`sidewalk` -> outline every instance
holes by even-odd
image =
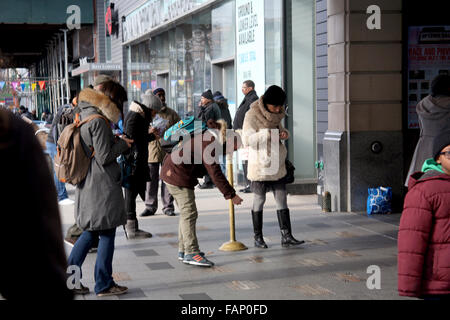
[[[264,236],[270,249],[258,249],[253,247],[253,232],[251,216],[252,194],[239,194],[244,200],[243,206],[236,206],[236,239],[247,246],[248,250],[236,252],[221,252],[218,247],[229,240],[229,226],[228,203],[217,190],[196,190],[199,215],[197,230],[200,247],[217,266],[210,269],[186,265],[177,260],[177,241],[178,217],[166,217],[159,209],[155,217],[139,218],[140,228],[153,234],[153,238],[145,240],[126,240],[123,229],[117,229],[116,248],[113,265],[114,277],[119,284],[129,287],[129,292],[123,296],[99,298],[92,294],[75,298],[91,300],[99,299],[202,300],[271,300],[336,299],[340,300],[379,299],[403,299],[397,295],[397,233],[400,214],[370,217],[366,215],[350,213],[323,213],[317,203],[316,196],[287,196],[291,214],[293,236],[307,243],[297,248],[281,249],[279,228],[272,194],[268,194],[264,215]],[[94,283],[93,274],[96,254],[89,254],[83,266],[83,284],[93,292]],[[372,275],[367,273],[367,267],[377,265],[381,270],[381,289],[368,290],[366,280]],[[60,206],[64,234],[74,221],[72,206]],[[137,210],[138,214],[144,210],[144,203],[138,197]],[[69,196],[74,200],[74,190],[69,188]],[[66,253],[70,254],[70,247],[66,244]]]

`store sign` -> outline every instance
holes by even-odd
[[[209,0],[150,0],[130,14],[125,17],[125,20],[122,25],[123,29],[123,42],[131,41],[140,37],[163,24],[166,22],[182,16],[195,8],[208,1]]]
[[[244,96],[241,90],[243,81],[250,80],[254,81],[256,86],[255,89],[260,96],[265,90],[265,40],[264,17],[264,1],[256,0],[236,0],[236,36],[237,62],[236,60],[238,102],[242,101]]]
[[[436,26],[430,27],[423,26],[419,27],[409,27],[408,60],[409,65],[408,72],[408,129],[419,129],[418,117],[416,111],[416,107],[417,103],[430,94],[431,86],[431,82],[433,78],[440,74],[450,74],[450,26]]]

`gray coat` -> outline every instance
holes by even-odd
[[[116,158],[129,148],[125,142],[114,137],[110,124],[103,119],[96,119],[81,126],[81,136],[86,146],[93,147],[95,153],[86,178],[76,189],[75,212],[77,224],[82,230],[95,231],[113,229],[126,223],[125,207],[121,184],[121,173]],[[117,123],[121,112],[110,99],[101,93],[90,89],[84,89],[79,96],[79,104],[81,121],[92,114],[102,114],[111,122]]]
[[[433,157],[433,140],[437,135],[443,131],[450,129],[450,97],[444,96],[436,97],[428,96],[417,104],[416,110],[419,118],[420,130],[420,137],[415,150],[410,166],[405,185],[408,186],[409,178],[414,172],[421,171],[424,161]]]

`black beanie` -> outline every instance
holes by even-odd
[[[441,152],[446,146],[450,145],[450,130],[446,130],[434,138],[433,143],[433,155],[435,161],[438,157]]]
[[[278,86],[274,85],[273,85],[268,88],[264,94],[264,103],[267,104],[276,105],[274,106],[284,105],[286,100],[286,94],[283,89]]]
[[[209,90],[205,91],[203,94],[202,92],[202,97],[203,97],[209,100],[214,100],[213,95],[211,90]]]

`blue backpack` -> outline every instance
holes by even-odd
[[[207,128],[206,123],[201,121],[197,119],[192,115],[191,117],[181,120],[177,123],[165,131],[164,140],[168,142],[170,141],[176,143],[180,141],[183,136],[192,135],[204,132]]]

